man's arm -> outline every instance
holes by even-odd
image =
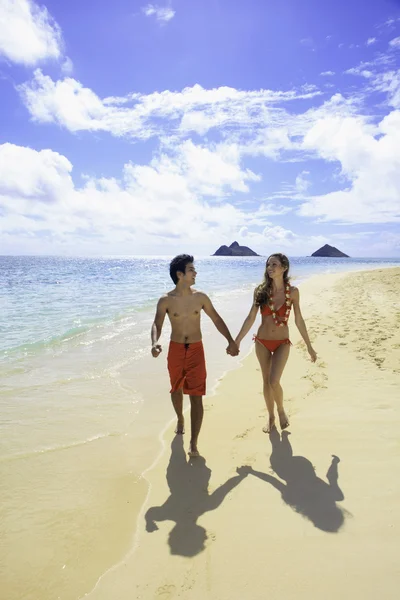
[[[161,345],[157,343],[160,337],[162,330],[162,328],[167,310],[167,297],[163,297],[159,299],[156,310],[154,321],[151,328],[151,341],[152,347],[151,352],[153,357],[157,357],[161,353],[162,349]]]
[[[233,355],[231,356],[236,356],[239,352],[236,344],[232,337],[228,328],[221,316],[217,312],[208,296],[204,294],[203,308],[205,313],[210,317],[218,331],[226,338],[228,342],[227,353]]]

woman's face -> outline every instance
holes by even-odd
[[[268,276],[273,279],[274,278],[283,276],[283,275],[286,270],[282,265],[278,257],[273,255],[268,258],[266,268]]]

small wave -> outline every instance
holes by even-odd
[[[67,450],[85,445],[99,440],[108,438],[113,437],[118,437],[126,434],[123,432],[109,432],[107,433],[99,434],[86,439],[57,446],[49,446],[26,452],[23,452],[7,456],[1,457],[0,462],[4,462],[8,461],[24,459],[44,454]]]
[[[80,325],[80,326],[72,328],[62,334],[51,337],[47,339],[38,340],[33,342],[25,343],[2,351],[1,354],[4,358],[10,358],[22,352],[25,357],[33,354],[40,350],[45,349],[59,345],[77,338],[89,331],[90,327],[89,325]]]

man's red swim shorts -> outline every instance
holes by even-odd
[[[179,343],[171,341],[169,347],[167,362],[171,385],[171,393],[183,388],[183,393],[194,396],[203,396],[206,392],[206,371],[204,350],[202,341],[187,344],[183,343]]]

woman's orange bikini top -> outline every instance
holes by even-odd
[[[261,307],[260,306],[261,315],[265,316],[269,316],[273,314],[272,313],[270,306],[268,304]],[[285,301],[277,311],[276,309],[276,315],[283,318],[285,315],[287,307]]]

